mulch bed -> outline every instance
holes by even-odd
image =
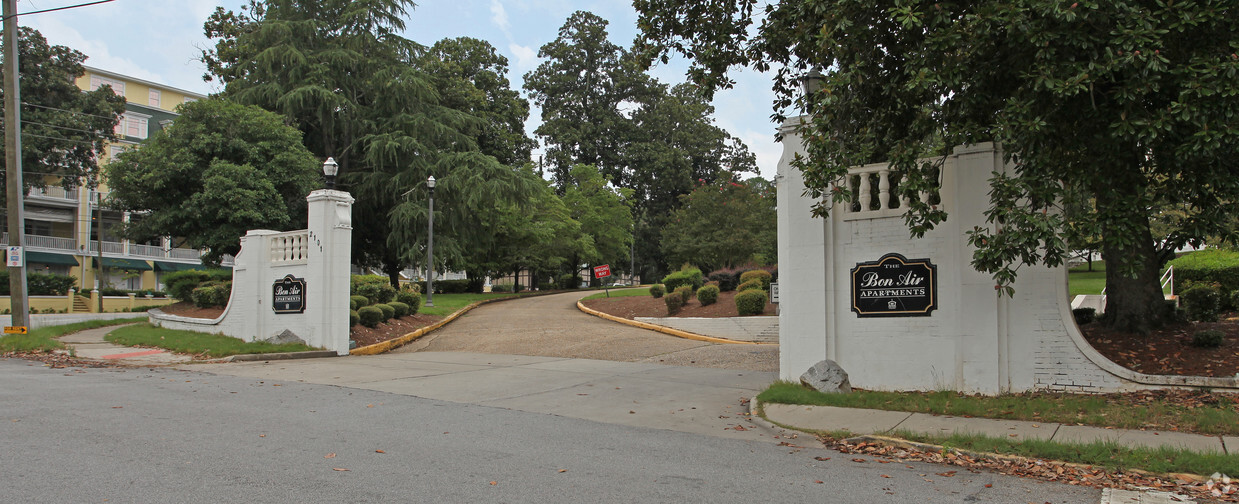
[[[1218,377],[1232,377],[1239,373],[1239,313],[1226,313],[1216,322],[1194,322],[1170,324],[1145,336],[1126,333],[1103,327],[1095,322],[1081,326],[1082,332],[1091,345],[1103,355],[1123,367],[1146,374]],[[1220,330],[1226,335],[1220,348],[1202,348],[1191,345],[1194,333],[1207,329]]]
[[[423,327],[430,326],[445,317],[420,314],[387,321],[379,324],[374,328],[369,328],[359,325],[350,328],[350,338],[356,342],[357,348],[401,337]],[[165,313],[181,316],[209,319],[214,319],[223,313],[224,308],[200,308],[189,302],[179,302],[161,308]]]
[[[631,319],[638,317],[668,317],[667,308],[664,298],[654,298],[650,296],[630,296],[595,299],[587,300],[582,302],[586,307],[622,318]],[[721,292],[716,303],[703,307],[697,299],[690,300],[674,317],[682,318],[689,317],[705,317],[709,318],[738,316],[734,300],[736,292]],[[772,316],[776,314],[776,304],[767,303],[766,308],[763,314]]]

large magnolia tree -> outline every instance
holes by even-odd
[[[756,0],[637,0],[647,59],[660,59],[679,52],[695,61],[690,76],[707,90],[730,87],[727,70],[737,65],[775,71],[778,111],[797,103],[812,118],[803,126],[809,155],[798,164],[815,196],[830,194],[835,202],[851,199],[849,193],[829,190],[849,166],[889,159],[904,178],[901,189],[911,194],[930,187],[936,167],[915,160],[944,154],[955,144],[998,141],[1015,167],[1013,174],[993,176],[988,225],[969,231],[974,267],[993,274],[998,287],[1008,292],[1020,264],[1060,264],[1068,254],[1070,233],[1097,233],[1107,265],[1108,302],[1106,324],[1139,333],[1161,324],[1167,313],[1158,282],[1159,270],[1175,249],[1211,236],[1234,243],[1237,237],[1232,218],[1239,196],[1239,7],[1233,0],[1118,0],[1096,1],[1000,0],[982,2],[915,0],[795,0],[770,3],[756,25]],[[907,221],[916,236],[948,217],[913,197]],[[1170,206],[1184,210],[1173,226],[1154,236],[1150,227],[1151,212]],[[1083,230],[1070,220],[1081,212],[1062,211],[1063,200],[1075,191],[1089,196]],[[824,73],[821,90],[802,98],[797,78],[818,67]]]

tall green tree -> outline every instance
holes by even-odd
[[[113,129],[124,110],[125,99],[106,86],[85,93],[73,83],[85,73],[82,63],[87,59],[81,52],[64,46],[50,45],[37,30],[21,27],[18,33],[18,60],[19,64],[22,126],[22,161],[23,183],[26,189],[56,184],[68,189],[97,180],[98,161],[95,153],[104,152],[105,143],[116,139]],[[4,146],[0,144],[0,155],[4,154]],[[0,202],[5,197],[0,192]]]
[[[670,265],[675,266],[690,262],[706,271],[721,268],[738,266],[750,262],[762,262],[775,251],[773,242],[776,223],[775,196],[771,185],[758,177],[742,183],[730,181],[711,184],[702,183],[691,193],[681,196],[682,205],[671,214],[670,222],[664,227],[660,244]]]
[[[223,254],[238,254],[240,237],[251,229],[291,230],[306,227],[306,196],[317,187],[322,176],[318,159],[303,146],[301,132],[286,124],[283,116],[252,106],[245,106],[215,98],[187,103],[178,108],[181,114],[171,126],[149,139],[141,148],[125,152],[106,166],[106,181],[110,189],[110,203],[113,208],[143,213],[124,226],[123,235],[138,242],[166,236],[182,237],[191,248],[208,249],[202,260],[217,264]]]
[[[565,187],[572,167],[578,164],[592,165],[618,185],[628,187],[628,164],[623,158],[624,145],[633,136],[634,126],[625,113],[650,92],[651,80],[638,66],[625,49],[608,41],[607,21],[587,11],[577,11],[571,15],[559,31],[558,38],[540,48],[538,56],[544,59],[542,64],[524,77],[524,87],[541,110],[543,123],[534,131],[546,146],[545,163],[549,164],[558,186]]]
[[[1107,268],[1107,325],[1139,333],[1161,324],[1166,314],[1158,279],[1159,269],[1177,247],[1214,235],[1234,244],[1238,236],[1229,223],[1239,201],[1239,120],[1239,6],[1228,0],[1062,2],[1045,0],[957,1],[782,1],[769,5],[760,26],[753,27],[755,0],[700,3],[687,0],[636,0],[649,58],[661,58],[677,51],[694,59],[692,78],[710,90],[730,86],[726,71],[732,66],[775,67],[779,109],[798,101],[811,116],[804,128],[809,156],[800,166],[815,197],[824,195],[849,166],[887,158],[907,181],[901,188],[911,194],[932,187],[932,177],[919,157],[946,153],[932,148],[934,137],[945,146],[986,141],[1000,142],[1016,172],[993,178],[988,226],[969,231],[975,269],[992,273],[999,286],[1008,289],[1020,264],[1060,264],[1068,252],[1064,237],[1070,216],[1059,208],[1065,192],[1077,189],[1090,192]],[[1175,230],[1156,240],[1150,232],[1150,212],[1168,202],[1190,208]],[[944,213],[914,200],[907,218],[915,236],[945,219]],[[802,100],[795,79],[815,66],[824,69],[823,87]],[[850,196],[840,191],[832,199],[845,202]]]
[[[626,271],[633,238],[633,218],[631,208],[631,190],[613,187],[597,168],[590,165],[576,165],[569,172],[569,184],[565,190],[563,201],[574,220],[580,223],[582,235],[587,236],[592,247],[581,251],[580,255],[574,257],[573,269],[584,264],[611,264],[616,271]]]
[[[252,0],[238,13],[218,9],[205,24],[205,33],[217,43],[202,55],[211,76],[224,82],[224,97],[286,114],[305,135],[306,148],[321,158],[332,156],[339,162],[342,186],[358,197],[354,210],[353,262],[358,265],[381,268],[395,285],[400,270],[411,264],[425,264],[429,194],[425,187],[428,176],[436,177],[436,268],[460,261],[473,240],[487,238],[476,217],[494,209],[497,202],[520,200],[533,188],[532,182],[478,149],[476,132],[482,130],[483,120],[470,113],[443,105],[430,78],[416,66],[423,47],[401,36],[411,0]]]

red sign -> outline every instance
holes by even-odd
[[[609,277],[611,274],[609,265],[601,265],[593,268],[595,278]]]

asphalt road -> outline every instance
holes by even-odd
[[[395,352],[452,351],[592,359],[757,371],[778,371],[778,345],[716,344],[684,339],[616,323],[583,313],[576,306],[576,300],[595,293],[595,290],[526,298],[482,305],[465,316]]]
[[[948,467],[916,463],[852,462],[853,456],[826,450],[599,422],[495,407],[456,403],[347,387],[163,369],[52,369],[20,360],[0,360],[0,468],[4,502],[629,502],[1050,502],[1097,503],[1097,490],[964,470],[949,478],[937,475]]]

